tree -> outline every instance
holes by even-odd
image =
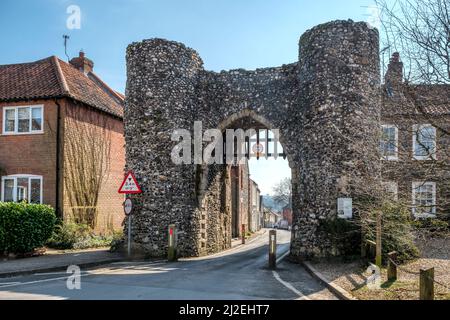
[[[291,206],[292,190],[291,178],[284,178],[277,184],[273,187],[274,195],[273,200],[278,204],[284,207],[289,205],[290,206]]]
[[[446,0],[400,0],[393,2],[385,0],[375,0],[381,12],[382,34],[383,43],[388,53],[400,52],[406,62],[406,71],[405,78],[409,83],[432,84],[450,84],[450,2]]]
[[[450,202],[450,147],[450,132],[449,121],[450,109],[448,105],[450,96],[450,2],[446,0],[400,0],[393,2],[385,0],[375,0],[381,14],[381,36],[383,43],[383,54],[392,54],[386,74],[383,101],[383,109],[384,117],[389,119],[390,124],[395,125],[400,135],[414,137],[418,146],[426,156],[427,161],[417,161],[405,164],[409,169],[409,177],[416,180],[419,175],[423,181],[431,181],[440,180],[440,194],[437,210],[450,218],[449,206]],[[397,148],[400,157],[411,159],[411,150],[410,141],[399,141]],[[406,178],[402,172],[395,166],[386,169],[386,176],[399,177]],[[427,131],[418,129],[417,124],[430,124],[436,131]],[[438,140],[438,149],[421,142],[433,139]],[[398,195],[407,201],[411,198],[410,194]]]

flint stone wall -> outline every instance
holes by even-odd
[[[167,249],[167,226],[175,222],[180,232],[178,242],[180,256],[196,256],[213,253],[228,248],[231,243],[231,229],[229,174],[225,165],[174,165],[171,161],[171,151],[176,142],[169,141],[173,130],[180,128],[192,130],[194,121],[202,121],[204,130],[212,128],[227,129],[243,123],[250,125],[256,123],[270,129],[280,129],[281,141],[293,173],[293,224],[291,254],[295,257],[327,256],[339,254],[327,236],[320,231],[320,222],[337,217],[336,203],[338,197],[357,197],[357,191],[350,187],[352,182],[368,175],[375,178],[379,175],[379,162],[375,153],[361,152],[357,147],[363,144],[375,150],[380,118],[379,93],[379,45],[378,32],[363,23],[349,20],[326,23],[307,31],[300,39],[299,61],[289,65],[252,71],[234,70],[217,73],[204,70],[202,60],[196,52],[179,43],[160,39],[153,39],[131,44],[127,50],[127,76],[125,126],[127,169],[133,169],[144,193],[133,197],[137,205],[132,224],[134,249],[152,256],[164,256]]]

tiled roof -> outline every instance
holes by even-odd
[[[424,112],[427,113],[438,116],[439,115],[450,115],[450,85],[419,85],[415,87],[415,91],[417,95],[418,99],[418,104],[422,107]]]
[[[400,115],[423,114],[431,116],[439,116],[450,115],[450,85],[437,84],[435,85],[411,85],[405,89],[405,91],[400,94],[395,93],[391,98],[386,93],[386,88],[383,88],[385,94],[384,96],[386,105],[383,106],[383,110],[385,114]]]
[[[91,72],[85,74],[67,63],[54,56],[34,62],[8,65],[0,65],[0,101],[14,101],[63,97],[69,97],[103,111],[119,117],[123,117],[123,107],[124,97],[110,88],[97,76]]]

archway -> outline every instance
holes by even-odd
[[[127,50],[127,71],[128,77],[126,93],[125,128],[127,167],[135,172],[144,193],[135,197],[136,209],[132,227],[134,248],[153,256],[165,256],[167,248],[167,225],[176,224],[179,230],[179,253],[184,256],[196,256],[222,250],[226,245],[221,245],[220,240],[230,222],[221,221],[223,217],[209,213],[224,212],[223,201],[217,201],[218,197],[204,197],[207,192],[225,197],[220,186],[224,172],[219,166],[206,166],[190,163],[176,165],[171,160],[171,151],[176,143],[170,139],[174,130],[182,129],[192,131],[194,121],[201,121],[203,128],[227,128],[236,121],[245,117],[265,126],[279,129],[282,133],[282,143],[293,171],[293,206],[298,209],[294,213],[291,247],[291,255],[298,258],[338,254],[326,234],[319,230],[323,222],[337,217],[337,198],[351,198],[359,196],[351,184],[363,177],[371,177],[366,181],[375,181],[379,174],[379,158],[376,151],[380,116],[379,93],[380,76],[378,32],[365,23],[349,21],[335,21],[310,29],[300,39],[299,61],[288,65],[251,71],[235,70],[217,73],[204,70],[202,60],[196,52],[180,43],[159,39],[153,39],[131,44]],[[207,216],[215,227],[203,228]],[[358,148],[362,143],[366,147],[363,153]],[[208,241],[202,241],[203,235]]]
[[[251,139],[255,137],[250,133],[242,143],[244,154],[240,162],[235,158],[232,163],[226,162],[219,164],[197,166],[196,174],[199,187],[195,190],[198,197],[198,214],[200,218],[199,243],[199,255],[206,255],[230,248],[232,238],[241,237],[243,232],[251,230],[251,184],[248,160],[252,157],[258,157],[251,149]],[[283,129],[275,128],[266,118],[247,108],[237,113],[231,115],[219,123],[217,127],[223,134],[223,144],[228,143],[225,130],[241,130],[248,133],[252,130],[256,133],[263,130],[267,133],[272,130],[280,131],[276,138],[270,139],[265,138],[257,143],[265,142],[266,151],[278,149],[272,146],[278,143],[287,144],[282,133]],[[283,150],[279,150],[277,154],[267,153],[261,155],[261,157],[284,157],[292,162],[290,155]],[[233,138],[234,150],[239,148],[237,139]],[[293,208],[294,215],[299,216],[300,212],[298,207]],[[292,188],[297,191],[297,186]]]

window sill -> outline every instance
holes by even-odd
[[[385,157],[381,158],[381,161],[393,161],[398,162],[399,160],[399,158],[397,157]]]
[[[40,132],[35,131],[37,132],[32,132],[16,133],[2,133],[1,136],[17,136],[34,135],[40,135],[44,134],[44,131],[38,131]]]
[[[427,158],[421,158],[413,157],[412,159],[413,161],[424,162],[430,162],[437,161],[437,158],[431,158],[433,159]]]
[[[437,215],[435,214],[413,214],[415,218],[416,219],[420,220],[421,219],[426,219],[430,218],[433,219],[437,218]]]

